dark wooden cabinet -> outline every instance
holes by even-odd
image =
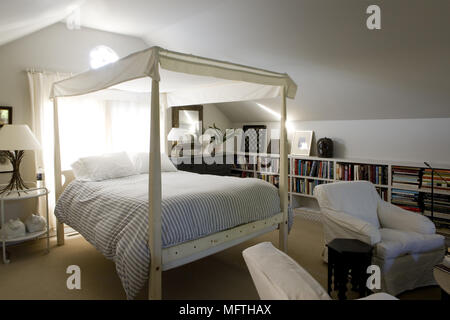
[[[191,161],[181,161],[181,157],[176,159],[171,159],[174,163],[178,170],[185,171],[202,174],[209,174],[223,176],[227,176],[231,175],[231,171],[232,165],[230,164],[206,164],[203,160],[199,163],[197,163],[201,161],[194,161],[194,158],[191,158]]]

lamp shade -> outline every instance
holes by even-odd
[[[181,128],[172,128],[169,133],[167,138],[169,142],[170,141],[178,141],[182,139],[185,135],[190,134],[189,130]]]
[[[5,125],[0,128],[0,150],[4,151],[19,150],[33,150],[40,149],[40,145],[35,136],[27,125]]]

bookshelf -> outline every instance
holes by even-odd
[[[320,209],[313,193],[315,186],[325,183],[343,181],[366,180],[372,182],[382,199],[408,210],[431,217],[431,172],[424,164],[409,162],[375,160],[369,159],[346,159],[313,157],[289,155],[288,164],[289,202],[295,213],[314,220],[320,220]],[[273,154],[237,154],[235,158],[235,163],[232,167],[232,175],[242,177],[249,177],[262,179],[279,187],[279,155]],[[450,190],[435,173],[434,190],[434,222],[439,226],[450,228]],[[440,164],[435,166],[438,173],[450,184],[450,164]]]
[[[342,181],[367,180],[373,183],[381,198],[405,209],[431,217],[431,172],[424,164],[409,162],[390,161],[361,159],[344,159],[308,157],[289,155],[290,168],[289,175],[291,181],[290,186],[290,203],[297,213],[304,214],[310,217],[316,215],[315,219],[320,220],[320,209],[312,193],[315,186],[322,183]],[[434,194],[434,222],[441,227],[450,227],[450,188],[450,165],[446,164],[435,165],[436,169],[449,184],[444,184],[435,173]],[[328,167],[332,168],[332,175],[325,177],[313,172],[314,177],[305,173],[298,174],[298,162],[306,163],[310,162],[323,163],[329,163]],[[301,179],[309,182],[313,188],[297,190],[297,179]]]
[[[258,178],[266,181],[278,187],[279,185],[279,168],[280,158],[278,154],[247,154],[243,155],[239,154],[235,156],[235,161],[231,169],[233,176]]]
[[[418,212],[433,218],[436,224],[450,226],[450,170],[448,167],[436,168],[434,178],[434,211],[431,215],[432,197],[431,189],[432,181],[432,176],[431,169],[427,168],[410,166],[404,166],[394,165],[392,168],[392,203],[393,203],[407,210]]]
[[[242,154],[238,154],[234,156],[234,162],[231,168],[231,175],[234,176],[245,178],[249,177],[253,178],[257,177],[256,165],[257,161],[257,155]]]

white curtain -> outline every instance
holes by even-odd
[[[80,157],[120,151],[136,152],[149,150],[150,114],[150,93],[132,93],[115,90],[106,90],[99,92],[82,96],[59,99],[59,116],[61,163],[63,170],[70,169],[70,165]],[[53,82],[72,76],[69,74],[27,71],[30,89],[32,116],[32,128],[43,149],[36,153],[36,170],[42,168],[45,172],[45,179],[46,185],[54,196],[53,127],[53,102],[48,98]],[[161,94],[160,108],[161,142],[161,151],[166,150],[166,138],[167,134],[166,121],[167,102],[165,94]],[[53,213],[55,201],[54,197],[50,197],[50,208]],[[54,217],[51,213],[51,227],[55,226]]]
[[[40,167],[45,173],[45,184],[54,196],[54,176],[53,155],[53,114],[52,103],[49,98],[51,88],[53,83],[67,78],[73,75],[69,73],[58,73],[29,70],[27,73],[29,85],[30,101],[32,119],[31,120],[31,128],[41,145],[41,150],[35,150],[35,166],[36,172]],[[53,213],[55,202],[53,196],[49,196],[49,207],[50,213]],[[55,228],[55,219],[53,214],[49,214],[49,224],[51,228]],[[45,204],[43,198],[39,198],[39,212],[44,212]]]
[[[150,115],[150,97],[149,93],[141,94],[134,94],[114,92],[110,95],[103,92],[99,94],[91,94],[77,97],[61,98],[59,100],[60,142],[62,170],[70,169],[70,165],[80,157],[99,155],[104,153],[125,151],[130,152],[149,151]]]

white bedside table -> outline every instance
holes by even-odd
[[[39,188],[32,188],[25,190],[7,192],[0,195],[0,208],[1,224],[3,227],[5,220],[5,212],[4,205],[5,201],[14,201],[40,197],[45,195],[46,201],[46,229],[38,232],[28,233],[24,236],[12,238],[4,238],[0,237],[0,241],[2,244],[3,257],[3,261],[6,265],[11,261],[6,258],[6,243],[10,242],[14,242],[23,241],[34,239],[42,235],[47,234],[47,252],[49,252],[49,218],[48,201],[48,197],[49,191],[44,186]]]

